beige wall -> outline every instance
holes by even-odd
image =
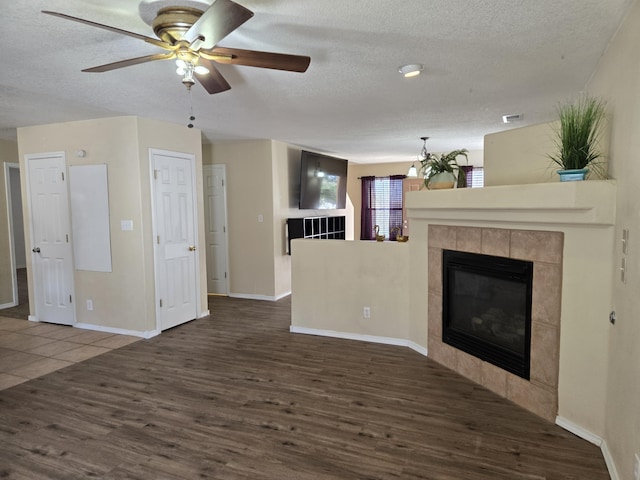
[[[293,258],[292,327],[306,331],[337,332],[348,335],[382,337],[406,342],[409,336],[409,243],[388,242],[311,240],[298,239],[294,241],[295,246]],[[365,305],[371,308],[371,316],[368,320],[362,316]]]
[[[300,148],[270,140],[250,141],[233,141],[219,142],[203,147],[205,164],[225,164],[227,175],[227,208],[228,228],[230,295],[235,296],[271,300],[280,298],[291,293],[291,258],[286,253],[286,218],[293,217],[337,215],[346,215],[350,227],[353,208],[348,199],[346,210],[298,210],[299,186]],[[348,230],[347,235],[352,237],[353,232]],[[264,222],[257,221],[260,214]]]
[[[198,224],[200,245],[204,244],[203,204],[200,132],[183,127],[135,117],[114,118],[29,127],[18,129],[21,172],[26,172],[25,154],[61,151],[65,152],[67,166],[89,164],[107,164],[108,174],[112,268],[112,272],[74,271],[76,318],[77,323],[142,333],[154,331],[156,327],[156,314],[149,155],[149,147],[192,154],[196,156],[197,193],[199,213]],[[25,174],[22,179],[25,214],[25,224],[30,221]],[[207,310],[206,290],[203,286],[199,296],[199,315]],[[133,220],[134,231],[121,231],[120,220]],[[34,315],[33,286],[29,280],[30,310]],[[93,300],[93,312],[83,308],[88,298]],[[206,269],[204,255],[199,255],[201,273]],[[77,150],[86,150],[86,156],[82,158],[76,156]],[[31,257],[27,256],[27,270],[32,270]],[[30,232],[26,229],[26,243],[30,244]],[[205,277],[201,274],[202,283]]]
[[[9,229],[9,223],[6,186],[5,171],[5,163],[18,163],[18,150],[17,143],[12,141],[0,140],[0,305],[12,305],[14,301],[13,294],[13,281],[15,273],[12,268],[11,249],[11,241]]]
[[[486,186],[541,183],[546,182],[558,182],[558,177],[554,174],[557,169],[546,155],[553,152],[555,148],[554,135],[553,129],[556,124],[552,122],[514,129],[502,132],[486,135],[484,140],[485,158],[484,182]]]
[[[607,101],[611,120],[609,174],[616,179],[618,187],[617,218],[615,229],[613,283],[613,303],[618,319],[615,326],[610,327],[609,385],[607,391],[606,422],[606,440],[621,479],[631,479],[633,471],[633,455],[640,453],[640,304],[638,297],[640,290],[640,199],[638,192],[640,177],[640,57],[637,53],[637,47],[640,43],[640,2],[636,1],[628,16],[602,58],[596,72],[588,86],[590,93],[600,96]],[[628,229],[630,242],[627,255],[622,252],[621,241],[623,229]],[[618,267],[624,256],[628,264],[626,284],[621,281]]]
[[[273,251],[274,247],[273,186],[272,182],[271,143],[268,139],[255,141],[221,142],[206,146],[207,157],[205,164],[226,164],[227,205],[230,295],[234,295],[271,298],[275,296]],[[263,221],[258,221],[258,215],[262,215]]]

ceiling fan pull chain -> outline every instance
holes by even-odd
[[[194,126],[193,122],[196,118],[193,114],[193,108],[192,93],[190,88],[188,89],[189,103],[189,122],[187,126],[189,128],[193,128]]]

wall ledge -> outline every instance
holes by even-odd
[[[530,223],[576,225],[598,225],[609,226],[614,225],[616,214],[616,183],[612,180],[589,180],[591,181],[534,184],[431,191],[425,190],[406,193],[406,205],[409,218],[473,222],[479,220],[499,223],[522,224]]]

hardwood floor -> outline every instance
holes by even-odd
[[[474,480],[609,479],[600,449],[406,348],[288,333],[290,299],[272,302],[213,297],[210,306],[212,315],[66,368],[0,392],[0,478],[19,479],[236,479],[269,480],[403,479]]]

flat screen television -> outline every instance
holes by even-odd
[[[347,175],[348,160],[302,150],[301,155],[300,184],[300,194],[299,209],[344,209],[346,205]]]

